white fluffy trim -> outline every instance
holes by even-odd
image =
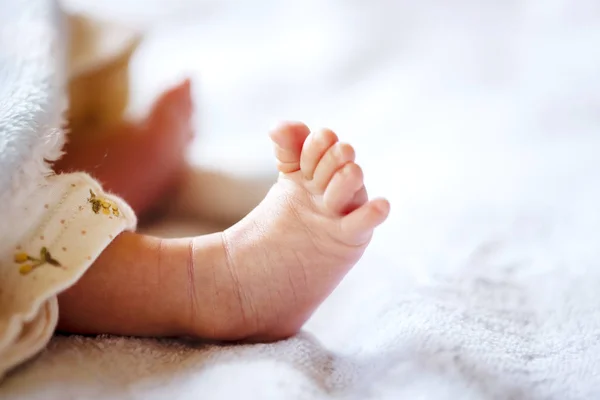
[[[0,0],[0,100],[0,259],[2,259],[44,213],[31,199],[34,191],[45,189],[46,177],[52,173],[49,163],[59,158],[64,144],[63,115],[67,106],[67,97],[65,92],[67,39],[65,17],[55,0]]]

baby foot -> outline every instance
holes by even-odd
[[[224,246],[227,257],[227,278],[220,279],[224,291],[229,281],[235,288],[235,303],[219,301],[212,305],[214,310],[225,307],[221,314],[227,316],[221,324],[229,326],[237,325],[234,335],[253,340],[272,340],[287,337],[297,332],[320,304],[334,289],[360,258],[370,241],[374,229],[386,219],[390,208],[389,203],[383,199],[368,200],[361,168],[354,162],[355,154],[352,146],[338,141],[336,134],[326,129],[312,134],[304,124],[287,123],[272,132],[271,137],[274,143],[280,177],[263,201],[241,221],[223,233]]]
[[[75,333],[96,334],[191,336],[220,340],[270,341],[285,338],[296,333],[362,255],[371,238],[374,228],[386,220],[390,207],[386,199],[368,200],[360,167],[354,163],[354,151],[350,145],[340,143],[333,132],[326,130],[311,134],[305,125],[294,123],[281,126],[272,133],[280,177],[262,202],[240,222],[225,231],[191,238],[163,239],[127,232],[117,237],[76,284],[59,296],[61,312],[59,329]]]

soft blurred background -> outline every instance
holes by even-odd
[[[8,389],[46,399],[48,387],[68,398],[136,398],[205,398],[428,399],[599,399],[600,261],[600,158],[600,3],[596,0],[334,0],[275,1],[139,0],[62,0],[72,10],[137,26],[147,34],[131,60],[131,100],[127,116],[141,119],[160,93],[186,77],[192,78],[196,136],[187,155],[191,173],[173,208],[185,204],[189,214],[169,214],[147,230],[164,235],[192,235],[233,222],[259,201],[276,177],[267,130],[282,119],[303,120],[315,129],[326,125],[354,144],[371,194],[389,197],[393,208],[389,219],[377,232],[367,253],[305,327],[309,334],[271,345],[213,347],[155,339],[56,337],[43,355],[12,382]]]

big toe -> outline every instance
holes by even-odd
[[[297,122],[285,122],[270,132],[270,136],[274,144],[274,149],[277,160],[277,165],[280,172],[285,173],[291,173],[300,170],[300,161],[303,145],[311,131],[305,124]]]

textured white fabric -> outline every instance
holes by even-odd
[[[37,188],[44,183],[44,177],[52,172],[47,163],[60,157],[64,139],[60,129],[67,104],[67,99],[64,92],[67,36],[64,17],[55,1],[47,0],[0,0],[0,88],[0,204],[4,204],[0,209],[0,259],[9,255],[20,238],[36,222],[36,217],[25,211],[25,207],[32,202],[31,196]]]
[[[54,175],[47,163],[60,157],[64,136],[61,125],[66,99],[63,89],[65,85],[66,35],[63,15],[53,0],[0,1],[0,129],[0,380],[8,369],[33,356],[50,341],[58,319],[57,294],[74,284],[112,240],[125,229],[135,229],[136,218],[129,206],[120,199],[103,192],[99,184],[85,174]]]
[[[27,399],[67,398],[110,399],[403,399],[595,399],[600,397],[600,221],[598,93],[600,18],[597,2],[581,0],[504,2],[444,1],[327,1],[303,2],[292,10],[276,9],[270,1],[252,3],[258,12],[240,6],[216,8],[200,23],[157,35],[156,56],[138,59],[139,78],[168,69],[178,53],[192,64],[191,48],[197,49],[198,86],[204,138],[198,141],[197,162],[240,175],[241,166],[257,171],[272,160],[264,132],[271,120],[288,117],[331,126],[356,145],[372,193],[389,195],[393,208],[389,222],[382,227],[365,257],[306,327],[313,334],[270,345],[219,347],[152,339],[57,337],[38,359],[5,381],[0,396]],[[231,165],[230,160],[251,148],[255,161]],[[288,38],[316,37],[309,46]],[[173,57],[165,57],[168,48],[174,49]],[[244,192],[231,191],[230,196],[243,196]]]

